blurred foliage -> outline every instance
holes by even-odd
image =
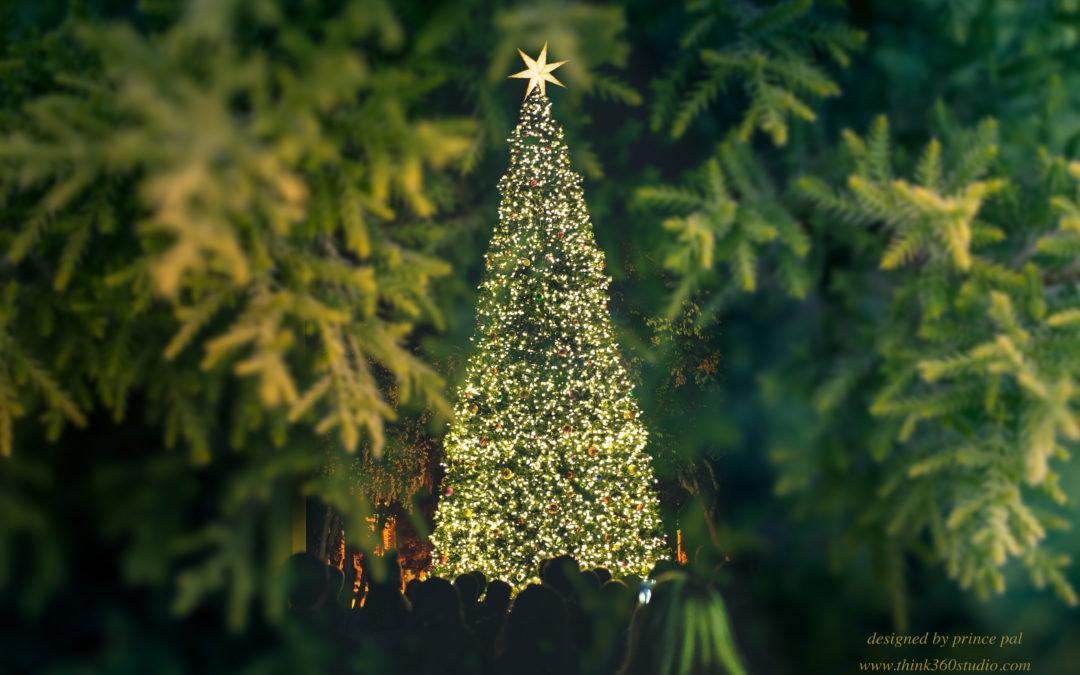
[[[638,204],[680,211],[688,215],[667,218],[662,226],[677,236],[663,262],[666,269],[681,273],[681,284],[673,295],[668,311],[669,315],[685,303],[692,292],[702,287],[710,287],[716,295],[704,308],[705,318],[711,318],[720,308],[720,303],[734,292],[754,292],[758,286],[759,259],[775,252],[777,272],[787,294],[797,298],[805,297],[809,282],[803,261],[809,249],[809,239],[799,224],[778,200],[775,188],[757,160],[745,145],[728,139],[718,147],[717,157],[708,160],[702,168],[698,189],[664,185],[640,187],[635,195]],[[727,269],[719,273],[715,271],[717,261],[726,261]]]
[[[816,117],[811,107],[801,97],[831,97],[840,95],[840,88],[814,56],[823,53],[840,66],[849,66],[852,52],[860,49],[865,40],[865,34],[829,17],[812,14],[813,0],[796,0],[767,4],[734,0],[695,0],[686,4],[689,22],[678,43],[683,55],[669,76],[656,81],[652,129],[658,131],[671,116],[671,135],[680,138],[695,119],[704,112],[729,83],[742,87],[746,99],[741,121],[736,128],[738,139],[746,141],[757,128],[767,133],[776,145],[784,145],[788,140],[790,116],[812,122]]]
[[[1049,673],[1075,667],[1076,537],[1076,402],[1080,193],[1080,2],[998,0],[621,2],[380,2],[376,0],[83,0],[0,4],[0,510],[0,670],[37,671],[45,662],[103,672],[290,672],[327,667],[327,650],[283,619],[278,566],[287,548],[293,497],[314,496],[342,516],[350,543],[369,550],[377,543],[363,523],[388,500],[408,505],[427,491],[425,465],[445,427],[444,397],[472,328],[482,248],[496,219],[497,184],[521,89],[506,84],[519,48],[567,60],[555,100],[613,280],[612,306],[656,454],[669,530],[680,529],[692,565],[721,584],[749,672],[829,672],[854,667],[868,628],[1025,633],[1024,658]]]
[[[1007,246],[1006,228],[993,225],[1020,216],[1007,203],[995,214],[982,203],[1010,186],[1005,178],[979,180],[996,158],[996,125],[988,121],[960,140],[947,171],[941,143],[932,139],[915,164],[916,185],[894,177],[886,121],[878,117],[867,140],[847,133],[846,140],[857,166],[848,180],[849,194],[835,194],[818,182],[807,178],[800,183],[821,209],[854,222],[880,223],[892,232],[879,257],[881,270],[912,269],[890,285],[891,303],[874,331],[879,363],[865,362],[859,368],[875,367],[883,376],[870,411],[876,416],[902,420],[895,438],[904,452],[894,454],[887,443],[871,449],[889,473],[878,491],[879,505],[861,514],[864,521],[876,521],[890,535],[916,546],[928,534],[931,556],[944,562],[950,576],[983,594],[1005,588],[1001,568],[1010,556],[1021,557],[1037,587],[1049,582],[1069,605],[1077,604],[1076,593],[1061,571],[1070,559],[1039,547],[1048,530],[1069,527],[1062,515],[1025,499],[1025,485],[1036,487],[1058,505],[1067,501],[1050,458],[1068,459],[1066,445],[1080,437],[1071,403],[1073,386],[1066,325],[1078,298],[1053,265],[1032,261],[1040,247]],[[842,367],[819,388],[815,402],[824,413],[846,395],[859,374]],[[1060,184],[1062,161],[1049,160],[1046,181]],[[780,485],[793,488],[806,480],[784,470]]]

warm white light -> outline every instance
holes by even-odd
[[[450,576],[476,569],[520,587],[536,576],[539,560],[568,552],[588,567],[604,565],[617,574],[646,574],[665,551],[650,458],[644,450],[647,438],[616,344],[607,305],[604,256],[595,244],[585,205],[580,176],[571,171],[562,129],[550,116],[550,102],[540,89],[530,92],[522,106],[520,122],[510,138],[511,167],[498,183],[502,199],[480,286],[473,347],[458,394],[454,421],[445,440],[446,495],[440,500],[433,537],[437,573]]]

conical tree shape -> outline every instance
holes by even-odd
[[[455,418],[445,440],[445,477],[433,533],[435,570],[446,576],[477,569],[518,587],[537,577],[539,560],[568,552],[585,566],[604,565],[617,574],[645,574],[665,550],[650,458],[644,451],[647,437],[614,337],[607,303],[603,253],[596,246],[586,210],[580,176],[572,171],[561,126],[550,117],[551,101],[536,88],[523,102],[519,123],[510,139],[511,167],[498,184],[502,196],[498,222],[485,261],[473,347],[456,403]]]

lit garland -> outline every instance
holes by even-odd
[[[458,391],[454,421],[445,440],[444,466],[446,473],[433,536],[435,573],[450,576],[475,569],[520,587],[537,576],[541,560],[568,552],[586,567],[603,565],[617,574],[644,574],[666,553],[650,458],[644,451],[647,436],[626,373],[622,367],[607,306],[603,253],[596,247],[585,206],[580,176],[572,171],[561,127],[550,116],[551,102],[539,87],[531,90],[522,105],[520,122],[510,138],[511,167],[498,184],[502,199],[479,290],[477,325],[464,383]]]

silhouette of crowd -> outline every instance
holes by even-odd
[[[451,581],[437,577],[410,581],[402,593],[402,574],[396,556],[387,556],[380,574],[364,566],[366,592],[356,602],[341,572],[307,553],[299,553],[290,558],[285,568],[291,621],[325,642],[332,655],[327,669],[336,673],[396,673],[514,675],[740,675],[744,672],[736,656],[723,602],[715,589],[670,563],[659,563],[647,584],[633,576],[616,579],[604,568],[582,570],[570,555],[542,561],[539,583],[530,584],[515,595],[506,581],[488,580],[482,572],[470,572]]]

